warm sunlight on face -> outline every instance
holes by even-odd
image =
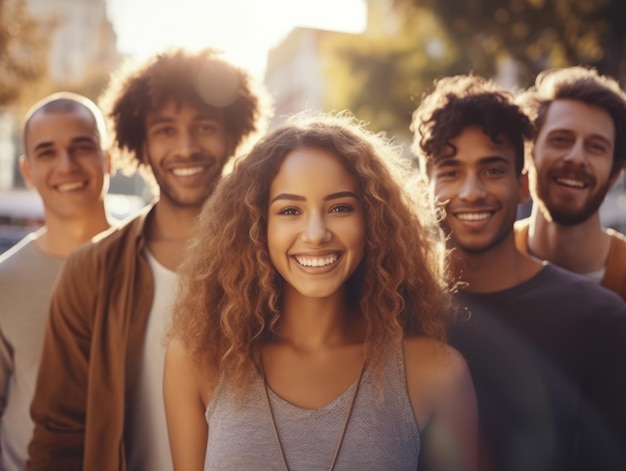
[[[270,187],[267,230],[268,250],[273,265],[284,281],[282,290],[285,297],[327,298],[344,295],[345,284],[363,259],[365,247],[365,219],[359,180],[348,171],[338,156],[331,151],[315,148],[300,148],[288,153]]]
[[[229,0],[218,2],[206,2],[195,0],[108,0],[107,5],[109,15],[118,36],[118,48],[123,52],[143,58],[171,46],[181,46],[196,49],[209,46],[223,50],[228,59],[241,66],[247,68],[258,77],[262,77],[265,68],[268,50],[272,48],[296,26],[352,32],[360,32],[366,27],[366,0]]]

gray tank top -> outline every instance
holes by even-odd
[[[384,388],[383,394],[365,369],[335,470],[416,470],[420,446],[419,432],[407,392],[403,351],[399,349],[388,349],[385,358]],[[265,397],[263,381],[259,375],[252,384],[244,399],[235,404],[233,391],[224,380],[220,380],[206,412],[209,433],[204,470],[268,470],[285,471]],[[287,402],[270,390],[269,395],[282,445],[291,471],[329,470],[356,382],[331,403],[317,409],[304,409]]]

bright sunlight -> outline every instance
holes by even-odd
[[[365,0],[107,0],[108,13],[118,35],[118,47],[121,52],[142,58],[171,46],[183,46],[195,49],[210,46],[221,49],[232,62],[247,68],[260,78],[264,73],[268,51],[297,26],[349,32],[362,32],[366,23],[366,9]]]

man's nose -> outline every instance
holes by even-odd
[[[480,199],[485,197],[486,193],[483,183],[478,175],[469,174],[463,182],[459,192],[459,197],[465,200],[471,201]]]

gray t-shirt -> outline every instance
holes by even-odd
[[[0,469],[7,471],[24,470],[27,457],[27,447],[32,435],[33,427],[29,412],[30,404],[34,393],[50,299],[56,281],[65,259],[47,255],[38,250],[34,243],[35,235],[30,234],[8,251],[0,255],[0,436]]]
[[[366,367],[364,372],[335,468],[337,470],[416,470],[421,445],[419,431],[407,391],[403,350],[388,348],[385,357],[382,392]],[[265,396],[263,380],[258,376],[245,393],[242,401],[238,401],[233,390],[225,380],[220,381],[206,412],[209,431],[205,470],[244,470],[251,469],[285,471]],[[356,383],[326,406],[315,409],[303,409],[283,399],[270,390],[269,394],[282,446],[290,469],[297,470],[327,470],[330,466]]]

